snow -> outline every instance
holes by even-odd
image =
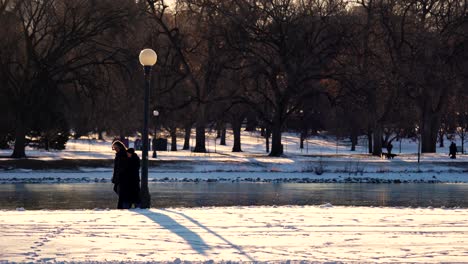
[[[157,159],[149,158],[158,165],[150,167],[149,180],[158,181],[190,181],[194,180],[239,181],[261,181],[332,182],[468,182],[468,155],[459,155],[456,160],[448,159],[448,148],[437,148],[438,153],[421,155],[421,163],[417,163],[417,142],[407,139],[402,142],[400,155],[398,142],[394,142],[394,151],[398,156],[390,160],[371,156],[366,153],[365,139],[361,139],[356,152],[352,152],[345,141],[336,141],[334,137],[317,136],[309,138],[305,143],[305,149],[299,149],[298,135],[286,133],[283,138],[285,153],[284,157],[268,157],[264,151],[264,140],[256,132],[242,132],[242,147],[245,152],[231,153],[232,134],[228,133],[227,146],[214,145],[214,135],[208,134],[207,145],[209,153],[193,153],[189,151],[159,151]],[[107,162],[107,167],[83,167],[70,170],[34,170],[22,168],[6,167],[0,173],[0,183],[73,182],[105,182],[110,179],[112,170],[111,162]],[[112,160],[115,154],[111,151],[110,142],[81,139],[67,142],[67,149],[63,151],[28,150],[27,155],[32,159],[43,161],[76,160]],[[2,149],[0,155],[7,156],[11,151]]]
[[[0,211],[0,262],[60,262],[64,261],[93,262],[127,262],[132,261],[155,262],[240,262],[294,261],[327,262],[422,262],[427,263],[450,262],[465,262],[468,258],[468,209],[341,207],[328,204],[321,206],[241,207],[177,208],[142,210],[82,210],[60,211]]]
[[[147,262],[177,263],[284,262],[300,263],[304,262],[416,262],[427,263],[450,262],[465,262],[468,258],[468,209],[454,208],[401,208],[345,207],[325,203],[318,206],[275,206],[184,208],[154,208],[150,210],[111,210],[107,209],[83,210],[28,210],[22,207],[0,211],[0,263],[7,262]],[[299,182],[303,183],[326,182],[412,183],[416,182],[447,183],[468,182],[468,155],[457,155],[456,161],[448,158],[448,148],[437,148],[438,153],[421,155],[421,163],[417,162],[417,142],[406,139],[401,144],[394,142],[395,159],[389,160],[368,155],[365,140],[361,139],[357,151],[352,152],[348,143],[331,137],[317,136],[309,138],[301,151],[297,134],[285,133],[283,139],[285,155],[277,158],[267,157],[264,148],[264,141],[258,133],[242,132],[242,153],[231,153],[232,134],[228,133],[227,146],[215,145],[214,134],[207,134],[207,147],[210,153],[198,154],[187,151],[159,151],[157,160],[150,157],[149,180],[153,182],[243,181],[254,182]],[[111,162],[107,165],[56,170],[40,170],[14,166],[0,167],[0,183],[57,183],[110,182],[112,171]],[[69,141],[65,151],[48,151],[27,149],[28,158],[42,162],[68,160],[112,160],[114,156],[109,142],[81,139]],[[9,156],[12,150],[0,150],[0,156]],[[1,158],[8,163],[10,158]]]
[[[270,163],[293,163],[298,158],[309,160],[329,159],[334,161],[357,160],[369,162],[383,162],[382,159],[367,155],[366,139],[361,137],[355,151],[350,151],[350,142],[330,136],[311,136],[304,143],[304,149],[299,149],[299,135],[295,133],[283,133],[282,140],[284,148],[285,157],[277,158],[267,157],[265,150],[265,141],[258,132],[242,132],[242,152],[236,153],[231,152],[232,148],[233,136],[232,132],[228,130],[226,141],[228,146],[221,146],[213,133],[206,133],[206,146],[208,153],[194,153],[182,150],[182,139],[178,141],[178,151],[158,151],[158,161],[201,161],[205,160],[227,162],[247,162],[252,161]],[[113,159],[115,155],[111,148],[111,140],[103,141],[83,138],[78,140],[70,139],[64,151],[49,151],[27,148],[26,154],[30,157],[41,160],[74,159]],[[417,154],[418,142],[411,139],[402,139],[401,150],[398,142],[393,142],[393,153],[399,155],[393,160],[384,160],[390,163],[394,161],[417,162]],[[458,155],[457,160],[451,160],[448,155],[448,146],[450,142],[446,141],[446,145],[443,149],[437,146],[437,153],[424,154],[420,157],[422,162],[434,161],[455,163],[468,161],[468,155]],[[11,156],[12,150],[0,150],[0,156]],[[133,147],[135,138],[131,137],[129,147]],[[192,136],[190,143],[196,142],[193,134]],[[458,138],[457,146],[461,145]]]
[[[225,263],[240,262],[281,263],[289,261],[293,263],[354,262],[417,262],[421,263],[464,262],[468,259],[468,208],[411,208],[343,207],[325,203],[318,206],[271,206],[184,208],[154,208],[150,210],[113,210],[98,208],[94,210],[28,210],[22,207],[0,211],[0,262],[76,262],[93,263],[100,262]],[[198,154],[187,151],[160,151],[150,167],[149,180],[160,182],[236,181],[261,182],[352,182],[388,183],[425,182],[468,183],[468,155],[457,155],[456,161],[448,158],[448,148],[437,148],[438,153],[421,155],[421,163],[417,162],[417,142],[405,139],[401,144],[394,142],[395,159],[389,160],[371,156],[366,153],[365,140],[361,139],[356,152],[349,151],[350,146],[344,141],[336,141],[333,137],[317,136],[308,139],[303,150],[299,149],[298,134],[286,133],[283,137],[285,156],[276,158],[267,157],[264,148],[264,141],[258,133],[242,132],[242,153],[231,153],[232,134],[228,133],[227,146],[215,145],[214,134],[208,134],[207,147],[210,153]],[[14,166],[0,168],[0,183],[59,183],[110,182],[112,165],[55,170],[39,170]],[[112,160],[114,156],[109,142],[82,139],[69,141],[65,151],[48,151],[27,149],[28,158],[38,161],[87,160]],[[9,156],[12,150],[0,150],[0,156]],[[10,163],[10,158],[1,158]]]

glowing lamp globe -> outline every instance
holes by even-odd
[[[139,60],[142,66],[152,66],[156,64],[157,60],[157,55],[155,51],[151,49],[145,49],[141,51],[139,56]]]

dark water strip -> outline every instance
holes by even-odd
[[[152,207],[160,208],[175,207],[226,206],[273,205],[317,205],[327,203],[346,206],[393,206],[416,207],[459,207],[468,208],[468,184],[392,184],[328,183],[324,184],[318,183],[254,183],[236,182],[232,183],[210,182],[191,183],[177,182],[162,183],[158,182],[149,184],[152,200]],[[72,184],[0,184],[0,209],[13,209],[21,207],[29,210],[38,209],[76,209],[115,208],[117,203],[117,195],[113,192],[111,183],[76,183]]]

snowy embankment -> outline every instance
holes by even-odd
[[[468,209],[337,207],[327,204],[322,206],[243,207],[185,208],[138,210],[127,210],[21,211],[2,211],[0,215],[0,261],[21,262],[129,262],[133,261],[173,263],[220,262],[285,262],[289,260],[315,262],[420,262],[429,263],[452,262],[465,262],[468,258]]]
[[[170,172],[149,172],[149,182],[240,182],[305,183],[468,183],[468,175],[461,173],[426,172],[402,173],[365,173],[361,174],[337,173],[327,173],[320,175],[316,175],[312,173],[244,172],[218,172],[213,173],[201,172],[182,172],[178,173]],[[14,172],[0,173],[0,184],[15,183],[77,183],[110,182],[112,171],[90,172]]]
[[[189,151],[159,152],[156,159],[150,158],[150,181],[244,181],[267,182],[370,182],[374,183],[385,182],[468,182],[468,155],[459,155],[456,160],[449,159],[446,148],[437,148],[438,153],[421,155],[419,164],[416,152],[417,142],[406,140],[400,146],[395,143],[394,151],[397,155],[393,160],[381,159],[367,154],[365,145],[358,146],[357,151],[352,152],[344,142],[337,142],[325,137],[317,137],[307,140],[304,149],[299,148],[297,135],[287,133],[284,137],[285,155],[281,157],[267,157],[263,149],[265,144],[258,134],[244,132],[242,139],[243,153],[232,153],[229,146],[232,136],[228,136],[228,146],[214,145],[214,138],[208,139],[209,154],[196,154]],[[110,142],[79,140],[70,140],[65,151],[56,151],[48,152],[29,149],[27,153],[31,159],[18,161],[9,159],[0,159],[0,183],[45,183],[76,182],[107,182],[111,179],[113,153],[110,147]],[[1,150],[0,156],[9,156],[9,151]]]

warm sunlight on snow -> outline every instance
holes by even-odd
[[[7,239],[0,240],[0,261],[28,262],[83,261],[89,262],[100,261],[176,261],[192,261],[262,261],[313,260],[322,262],[337,261],[382,262],[465,262],[468,256],[468,211],[463,209],[336,207],[327,204],[322,206],[246,207],[191,208],[177,208],[122,211],[111,210],[33,211],[2,211],[0,218],[0,236]]]

